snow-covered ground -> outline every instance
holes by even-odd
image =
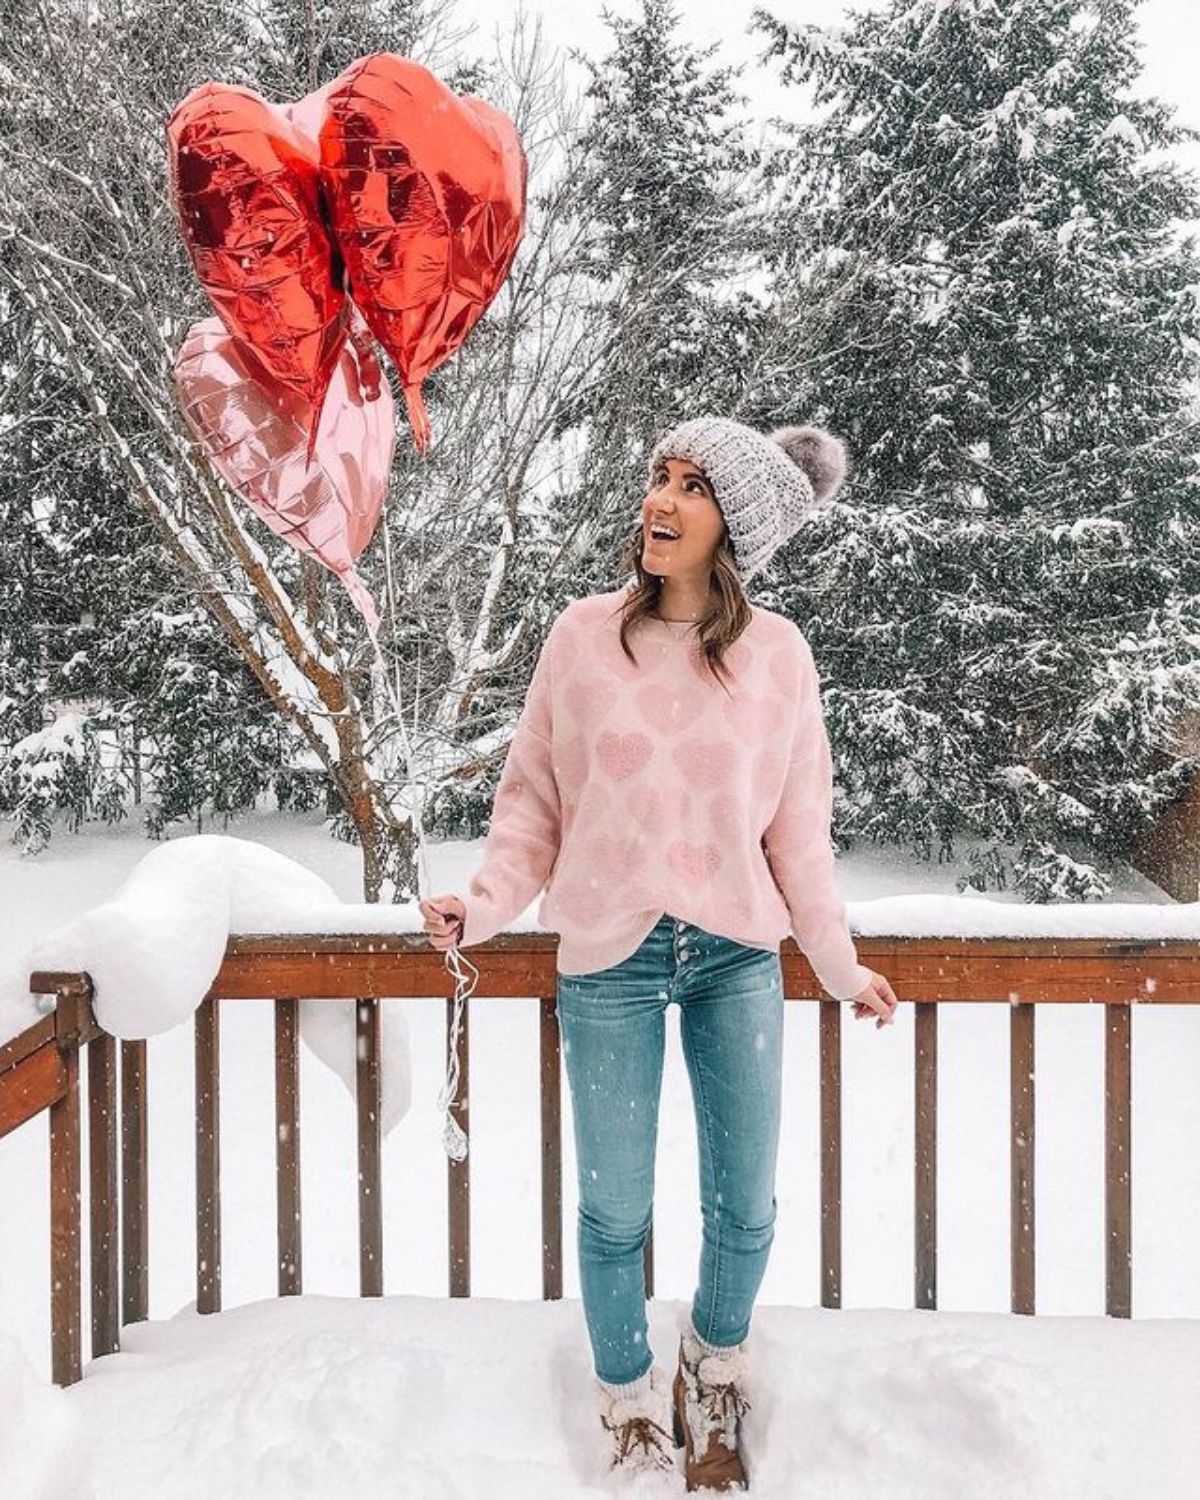
[[[149,1039],[151,1324],[124,1330],[121,1355],[89,1363],[84,1380],[64,1393],[49,1386],[47,1127],[44,1117],[0,1141],[0,1470],[13,1497],[207,1495],[325,1493],[335,1478],[367,1496],[583,1495],[598,1478],[587,1352],[574,1258],[574,1176],[569,1095],[564,1079],[565,1303],[540,1306],[537,1008],[532,1002],[478,1004],[471,1016],[472,1302],[446,1300],[446,1169],[436,1097],[444,1075],[445,1008],[443,1000],[402,1002],[411,1034],[415,1101],[384,1145],[385,1298],[358,1301],[354,1108],[337,1076],[301,1051],[305,1298],[275,1301],[272,1022],[269,1005],[234,1001],[222,1007],[223,1315],[195,1315],[191,1026]],[[907,1006],[891,1028],[844,1024],[843,1311],[819,1309],[816,1006],[788,1006],[777,1236],[755,1319],[762,1396],[746,1432],[765,1495],[1127,1497],[1138,1491],[1168,1500],[1195,1493],[1200,1355],[1200,1154],[1179,1147],[1200,1133],[1200,1018],[1192,1007],[1139,1008],[1134,1014],[1133,1321],[1104,1318],[1103,1010],[1086,1006],[1047,1006],[1037,1014],[1037,1319],[1008,1316],[1008,1005],[942,1005],[939,1034],[939,1315],[912,1310],[912,1028]],[[61,836],[33,861],[0,846],[0,938],[11,1006],[21,1005],[28,950],[37,937],[110,894],[150,846],[131,828]],[[700,1235],[692,1107],[674,1010],[669,1011],[656,1192],[655,1352],[670,1366],[675,1318],[693,1290]],[[302,861],[351,902],[359,895],[358,851],[328,840],[315,817],[262,815],[230,828]],[[958,870],[852,853],[840,863],[841,887],[850,901],[952,889]],[[430,849],[434,890],[462,890],[480,849],[473,842]],[[1134,878],[1116,896],[1170,910],[1159,892]]]
[[[207,1318],[185,1310],[169,1320],[129,1328],[120,1355],[100,1359],[67,1393],[45,1389],[11,1356],[0,1363],[10,1435],[0,1452],[6,1496],[46,1500],[274,1500],[351,1495],[360,1500],[550,1500],[606,1494],[683,1495],[682,1471],[621,1484],[604,1470],[607,1442],[579,1350],[584,1334],[579,1304],[393,1297],[357,1301],[325,1295],[254,1303]],[[1193,1494],[1200,1460],[1200,1334],[1192,1323],[760,1306],[754,1326],[744,1445],[752,1492],[762,1500],[1126,1500],[1180,1500]],[[667,1300],[650,1304],[650,1333],[659,1362],[672,1372],[683,1303]]]

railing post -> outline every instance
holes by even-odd
[[[121,1041],[121,1147],[122,1325],[147,1319],[149,1275],[147,1171],[148,1155],[146,1080],[147,1057],[145,1038]]]
[[[380,1022],[379,1000],[361,997],[355,1002],[356,1022],[356,1095],[358,1154],[360,1281],[360,1296],[381,1296],[383,1292],[382,1253]]]
[[[79,1042],[90,995],[90,983],[65,981],[56,989],[55,1036],[67,1077],[64,1095],[49,1108],[50,1184],[51,1334],[52,1381],[62,1387],[76,1382],[82,1378],[81,1257],[81,1158],[79,1064]]]
[[[196,1162],[196,1301],[198,1313],[214,1313],[221,1309],[221,1227],[219,1105],[219,1021],[218,1002],[209,995],[195,1011],[195,1140]]]
[[[276,1181],[277,1229],[277,1274],[279,1295],[299,1295],[302,1290],[302,1258],[299,1090],[299,1046],[298,999],[280,998],[274,1001],[275,1025]]]
[[[1011,1310],[1016,1313],[1034,1314],[1035,1310],[1034,1131],[1035,1003],[1021,1000],[1015,991],[1010,1003],[1010,1218]]]
[[[937,1302],[937,1001],[917,1001],[915,1005],[914,1038],[914,1306],[920,1309],[936,1309]]]
[[[562,1265],[563,1235],[562,1196],[561,1049],[556,994],[540,999],[540,1054],[542,1251],[543,1299],[561,1299],[563,1292]]]
[[[92,1357],[118,1352],[120,1345],[119,1299],[119,1258],[117,1172],[116,1040],[104,1032],[88,1042],[89,1151],[90,1167],[91,1345]]]
[[[820,1108],[820,1229],[821,1251],[821,1306],[840,1308],[841,1275],[841,1001],[820,999],[819,1004]]]
[[[1105,1168],[1106,1313],[1111,1316],[1130,1318],[1131,1314],[1131,1007],[1127,1002],[1105,1005]]]
[[[460,1162],[447,1157],[449,1288],[449,1296],[470,1297],[470,1151]],[[469,1035],[470,1001],[464,997],[457,1047],[458,1086],[450,1103],[451,1114],[469,1141]],[[446,1001],[446,1055],[448,1064],[451,1054],[455,1001],[452,995]]]

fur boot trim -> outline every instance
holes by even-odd
[[[689,1319],[682,1325],[679,1370],[683,1384],[685,1417],[691,1436],[693,1453],[705,1456],[713,1437],[731,1451],[738,1451],[741,1418],[752,1406],[747,1391],[748,1364],[745,1344],[733,1346],[720,1354],[707,1353],[698,1342]]]
[[[696,1367],[698,1379],[703,1384],[711,1386],[722,1386],[731,1382],[744,1383],[747,1373],[747,1361],[744,1349],[740,1345],[727,1355],[716,1355],[706,1354],[700,1359]]]

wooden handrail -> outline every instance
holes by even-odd
[[[858,938],[861,962],[887,974],[901,1000],[915,1004],[914,1306],[937,1307],[936,1220],[937,1008],[940,1001],[1010,1004],[1010,1250],[1012,1311],[1034,1313],[1034,1006],[1049,1003],[1091,1003],[1105,1006],[1105,1192],[1106,1312],[1131,1316],[1131,1006],[1200,1002],[1200,942],[1179,939],[1007,938]],[[272,1000],[275,1012],[278,1294],[302,1291],[298,1000],[312,998],[356,1001],[360,1295],[383,1294],[379,1000],[444,996],[449,1048],[454,980],[424,934],[233,937],[212,987],[195,1013],[197,1310],[220,1310],[219,1006],[227,1000]],[[52,1379],[63,1386],[81,1378],[79,1051],[87,1048],[92,1357],[118,1350],[120,1326],[148,1316],[146,1042],[121,1041],[119,1091],[115,1041],[95,1022],[87,974],[35,973],[30,989],[56,996],[55,1011],[0,1047],[0,1136],[47,1109],[50,1123]],[[474,1001],[533,997],[539,1002],[543,1298],[562,1296],[562,1144],[560,1039],[556,1013],[556,934],[509,932],[469,952],[480,972],[458,1038],[459,1087],[451,1111],[468,1137],[469,1016]],[[790,938],[781,949],[785,998],[819,1003],[821,1305],[841,1306],[841,1002],[825,998],[807,961]],[[449,1294],[470,1296],[470,1153],[462,1162],[448,1161]],[[117,1119],[121,1120],[120,1313],[118,1317]],[[653,1294],[653,1229],[645,1244],[647,1292]]]

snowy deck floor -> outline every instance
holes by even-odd
[[[248,1303],[203,1318],[188,1307],[172,1318],[127,1327],[120,1354],[89,1362],[83,1381],[62,1391],[44,1384],[27,1365],[4,1383],[13,1400],[0,1420],[0,1466],[7,1493],[25,1500],[160,1500],[352,1496],[354,1500],[537,1500],[610,1493],[580,1304],[390,1296],[379,1300],[307,1295]],[[996,1500],[1013,1495],[1040,1500],[1173,1500],[1195,1495],[1200,1456],[1200,1321],[781,1307],[759,1304],[751,1337],[754,1382],[744,1430],[752,1490],[762,1500],[917,1500]],[[657,1359],[673,1371],[681,1301],[650,1302],[651,1339]],[[684,1494],[682,1470],[636,1482],[635,1494]]]

